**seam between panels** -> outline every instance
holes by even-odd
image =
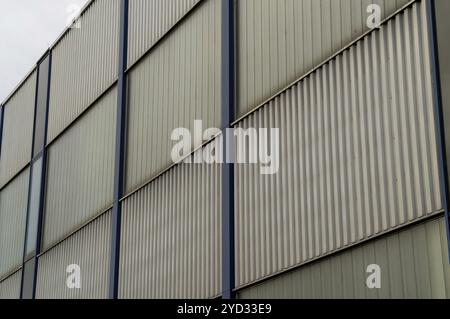
[[[20,169],[17,173],[15,173],[13,177],[12,177],[0,188],[0,192],[4,191],[7,187],[11,185],[14,181],[16,179],[31,166],[31,161],[28,161],[26,165]]]
[[[7,274],[0,278],[0,285],[5,281],[11,277],[15,275],[21,270],[24,268],[21,266],[14,268],[14,270],[8,272]]]
[[[107,208],[107,209],[103,210],[74,230],[67,235],[50,246],[38,254],[37,257],[40,257],[44,255],[50,251],[56,248],[69,239],[74,236],[87,227],[102,217],[110,212],[112,208],[112,205]]]

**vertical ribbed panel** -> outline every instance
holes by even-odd
[[[20,299],[21,282],[22,270],[19,270],[14,274],[9,277],[0,283],[0,300],[7,299]]]
[[[390,21],[379,30],[372,33],[241,122],[238,127],[280,128],[280,170],[276,175],[262,176],[257,165],[239,165],[236,169],[236,206],[237,284],[242,285],[352,244],[442,210],[443,206],[440,192],[435,130],[425,2],[414,5]]]
[[[47,180],[47,192],[45,210],[44,239],[44,248],[48,247],[79,227],[97,214],[106,209],[112,204],[113,190],[116,114],[117,93],[115,88],[110,91],[50,147],[48,157]]]
[[[197,3],[202,0],[130,0],[129,5],[129,38],[128,67],[136,61],[150,48],[172,27]]]
[[[221,33],[221,0],[209,0],[204,3],[129,74],[129,97],[127,149],[126,191],[129,192],[147,181],[172,164],[171,157],[171,150],[174,144],[171,140],[171,133],[175,128],[184,127],[189,128],[193,133],[194,119],[203,120],[204,128],[220,126],[220,87],[221,61],[220,57]],[[201,141],[195,141],[196,146],[200,145]]]
[[[322,62],[367,31],[368,5],[372,3],[380,4],[382,11],[382,18],[387,17],[410,0],[261,0],[243,0],[238,2],[238,83],[238,114],[242,115],[260,104]]]
[[[181,164],[172,169],[135,194],[125,200],[122,205],[122,217],[119,298],[210,298],[220,295],[221,285],[221,171],[219,164]]]
[[[111,243],[111,212],[109,211],[43,255],[38,260],[38,268],[36,294],[36,299],[106,299],[108,296],[109,272],[110,249]],[[73,264],[80,266],[81,280],[81,289],[69,289],[66,282],[70,274],[66,272],[68,266]]]
[[[439,218],[381,238],[363,245],[313,263],[292,271],[253,287],[241,290],[238,298],[247,299],[280,298],[317,299],[419,299],[438,299],[450,298],[450,269],[448,265],[448,252],[444,218]],[[367,289],[366,280],[370,274],[366,272],[367,265],[378,264],[381,268],[381,289]]]
[[[83,14],[80,19],[81,28],[70,30],[60,41],[52,51],[52,73],[49,112],[48,135],[48,142],[50,142],[97,98],[117,79],[118,44],[119,0],[96,0]]]
[[[0,192],[0,278],[15,270],[21,266],[23,259],[24,240],[25,234],[28,195],[29,173],[29,169],[27,169],[17,177],[4,189]]]
[[[0,187],[2,187],[22,169],[29,163],[31,158],[33,131],[35,102],[36,82],[36,72],[33,72],[30,76],[18,90],[4,106],[4,119],[0,167]]]

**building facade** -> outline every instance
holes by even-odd
[[[445,0],[90,0],[73,26],[64,31],[33,69],[0,106],[0,298],[80,298],[450,298],[449,227],[447,149],[450,150],[450,89],[450,46],[448,41],[450,4]],[[279,161],[275,174],[260,174],[261,163],[242,164],[235,158],[262,145],[253,139],[237,147],[231,136],[194,137],[190,159],[220,150],[229,141],[236,152],[221,151],[235,159],[234,163],[173,163],[173,131],[183,127],[192,132],[200,119],[204,128],[252,130],[278,129]]]

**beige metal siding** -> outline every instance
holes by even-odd
[[[49,111],[48,136],[48,143],[58,135],[117,79],[118,45],[119,0],[96,0],[84,13],[80,19],[80,29],[71,29],[60,41],[52,51],[52,74]]]
[[[129,74],[129,96],[127,150],[126,191],[129,192],[146,182],[172,164],[171,157],[171,150],[174,144],[171,140],[172,131],[176,128],[183,127],[193,129],[194,119],[203,120],[204,128],[220,125],[220,72],[221,68],[220,51],[220,37],[221,31],[220,12],[221,4],[220,0],[209,0],[204,3]],[[196,146],[202,141],[197,141]]]
[[[367,6],[372,3],[380,4],[382,11],[382,18],[385,18],[410,1],[408,0],[269,0],[238,0],[238,78],[238,114],[242,115],[266,100],[347,45],[367,31]]]
[[[0,282],[0,300],[5,299],[20,299],[21,282],[22,270],[19,270],[14,274],[7,278],[3,281]]]
[[[221,290],[221,172],[218,164],[183,164],[173,168],[137,193],[126,199],[122,205],[122,220],[119,294],[119,298],[211,298],[219,295]]]
[[[443,206],[439,183],[431,82],[425,2],[415,5],[341,54],[240,123],[239,128],[258,127],[280,128],[280,170],[276,175],[262,176],[255,165],[238,165],[236,179],[236,205],[237,285],[239,286],[299,264],[442,210]]]
[[[129,40],[128,65],[130,66],[136,61],[164,35],[172,27],[201,0],[131,0],[129,4]]]
[[[73,231],[97,214],[106,209],[112,204],[113,189],[115,141],[117,91],[115,88],[110,91],[50,147],[48,157],[47,184],[44,231],[44,248],[47,248]]]
[[[239,298],[248,299],[277,298],[320,299],[324,298],[347,299],[425,299],[450,298],[450,269],[448,265],[448,251],[444,218],[439,218],[375,240],[363,245],[315,262],[239,292]],[[381,268],[381,289],[367,289],[366,281],[370,274],[365,271],[370,264],[378,264]]]
[[[30,162],[31,158],[34,117],[36,84],[36,72],[33,72],[18,90],[4,106],[4,118],[3,135],[0,165],[0,187],[2,187],[8,182],[22,169]]]
[[[25,234],[29,178],[29,169],[27,169],[17,177],[4,189],[0,192],[0,278],[15,270],[21,266],[23,259],[24,240]]]
[[[36,294],[36,299],[105,299],[108,297],[109,268],[111,237],[111,211],[100,217],[72,236],[51,250],[47,252],[38,259],[39,263],[38,268]],[[73,264],[80,266],[81,282],[81,289],[68,289],[66,282],[70,274],[66,272],[68,266]]]

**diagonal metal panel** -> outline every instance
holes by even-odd
[[[15,270],[22,265],[26,222],[28,193],[29,175],[29,169],[27,169],[17,177],[4,189],[0,192],[0,278],[2,278],[10,272]]]
[[[20,299],[21,281],[22,274],[22,270],[20,270],[15,273],[4,280],[0,282],[0,300],[9,299]]]
[[[363,34],[368,29],[366,21],[369,16],[367,9],[368,5],[374,3],[380,5],[383,20],[410,1],[406,0],[268,0],[238,0],[238,7],[238,84],[238,116],[243,115],[268,99]]]
[[[118,44],[119,0],[95,0],[80,18],[80,27],[69,30],[52,50],[52,76],[50,96],[47,143],[51,142],[55,138],[91,104],[117,79]]]
[[[109,211],[74,234],[55,247],[48,251],[39,257],[36,292],[36,299],[106,299],[108,296],[108,276],[110,252],[111,230],[111,212]],[[66,283],[70,274],[66,272],[68,265],[77,265],[80,267],[81,289],[70,289]]]
[[[122,206],[122,226],[120,255],[119,298],[211,298],[221,294],[221,170],[219,164],[179,164],[144,188],[123,201]],[[211,148],[210,144],[205,148]]]
[[[85,114],[49,148],[47,174],[43,240],[43,247],[45,250],[87,222],[97,214],[109,208],[113,200],[113,189],[116,116],[117,90],[115,86]]]
[[[0,173],[0,188],[6,184],[22,169],[29,163],[31,158],[33,131],[35,102],[36,88],[36,70],[29,77],[7,102],[4,106],[3,131],[1,148]]]
[[[280,128],[280,170],[276,175],[262,176],[257,165],[238,165],[236,175],[236,214],[237,284],[242,285],[332,252],[432,214],[442,211],[443,205],[440,193],[429,52],[425,3],[416,3],[303,80],[239,123],[237,127]]]
[[[173,130],[180,127],[186,127],[193,132],[194,120],[203,120],[203,128],[220,127],[221,61],[220,47],[221,43],[221,0],[209,0],[205,2],[148,56],[142,61],[128,74],[129,92],[125,192],[129,193],[157,175],[172,164],[171,157],[172,142],[171,135]],[[195,147],[199,146],[202,141],[196,140]]]
[[[128,67],[135,62],[165,34],[187,13],[201,0],[131,0],[129,14],[129,42]]]
[[[450,298],[450,270],[448,266],[448,252],[444,218],[438,218],[409,228],[402,231],[384,236],[368,243],[331,256],[284,274],[252,287],[246,288],[238,293],[239,298],[246,299],[277,298],[322,299],[440,299]],[[374,264],[379,265],[381,272],[381,289],[368,289],[366,282],[369,275],[366,271],[368,266]]]

